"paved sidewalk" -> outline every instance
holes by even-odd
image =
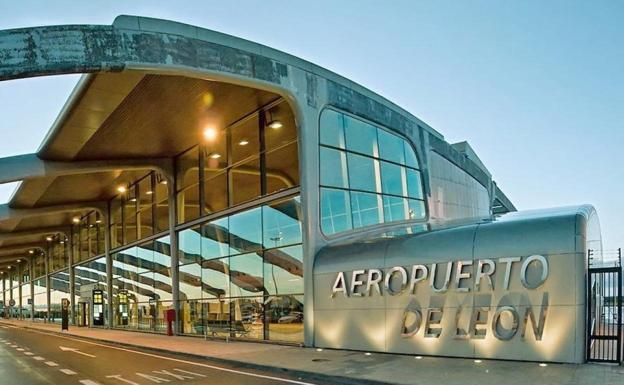
[[[202,357],[217,362],[226,362],[301,375],[310,375],[317,378],[326,375],[342,377],[345,384],[364,384],[377,382],[412,385],[425,384],[464,385],[468,384],[493,385],[539,384],[624,385],[624,366],[587,364],[580,365],[552,364],[542,368],[536,363],[484,360],[479,364],[470,359],[423,357],[419,359],[412,356],[374,353],[369,355],[359,352],[336,350],[325,350],[249,342],[229,342],[190,337],[171,337],[154,334],[113,330],[70,327],[69,335],[120,344]],[[1,319],[0,326],[10,325],[60,333],[60,325]]]

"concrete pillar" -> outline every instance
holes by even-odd
[[[34,261],[35,257],[31,256],[29,259],[29,286],[31,302],[30,306],[31,322],[34,322],[34,285],[33,281],[34,275]]]
[[[174,334],[176,335],[181,333],[181,324],[180,315],[181,317],[179,298],[179,262],[178,241],[175,230],[177,206],[175,182],[174,178],[169,178],[168,182],[169,208],[169,228],[170,238],[171,260],[172,297],[173,301],[173,306],[176,316],[176,321],[174,324]]]
[[[113,326],[113,279],[113,265],[111,252],[110,225],[110,203],[109,203],[106,208],[104,224],[105,222],[105,247],[106,269],[106,280],[108,296],[107,307],[108,316],[107,319],[107,327],[112,330]],[[91,325],[92,321],[88,323]]]
[[[49,265],[49,256],[50,244],[48,241],[47,245],[46,250],[44,254],[45,260],[45,272],[46,294],[46,300],[47,314],[44,322],[49,322],[51,314],[50,313],[51,308],[50,305],[50,285],[51,281],[49,275],[50,270]]]
[[[22,264],[21,262],[17,264],[18,282],[18,298],[16,302],[18,309],[18,319],[22,319],[22,295],[23,273]]]
[[[79,240],[74,239],[74,235],[73,228],[70,228],[69,235],[69,244],[68,265],[69,273],[69,292],[70,308],[69,310],[70,324],[73,325],[75,324],[75,320],[74,313],[75,306],[74,302],[75,298],[75,285],[74,266],[73,268],[75,258],[74,253],[74,242],[79,242]]]

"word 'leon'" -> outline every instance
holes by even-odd
[[[331,294],[332,299],[338,292],[347,296],[368,296],[376,292],[382,296],[382,290],[392,295],[397,295],[406,291],[414,295],[418,283],[427,280],[432,291],[436,293],[445,293],[451,284],[452,272],[455,272],[453,282],[454,289],[459,292],[468,292],[472,289],[463,282],[472,278],[472,263],[476,262],[475,280],[474,287],[475,291],[479,291],[482,287],[480,283],[485,282],[489,290],[495,290],[492,277],[502,264],[504,271],[504,277],[503,290],[508,290],[513,265],[521,262],[520,279],[523,286],[528,289],[536,289],[544,283],[548,276],[548,261],[543,255],[532,255],[526,258],[516,257],[499,258],[497,264],[493,259],[465,260],[447,262],[443,283],[435,285],[440,281],[438,263],[433,263],[429,266],[421,264],[416,264],[411,267],[410,271],[402,266],[391,267],[386,273],[382,269],[352,270],[350,278],[350,286],[346,283],[345,272],[339,272],[334,282]],[[527,272],[531,264],[541,264],[541,274],[537,282],[528,283]],[[392,284],[397,278],[400,283],[398,288]]]

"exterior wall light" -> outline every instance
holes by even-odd
[[[283,123],[281,121],[277,120],[274,120],[268,123],[268,127],[272,129],[279,129],[283,127]]]
[[[75,217],[72,219],[73,223],[77,223],[76,224],[80,223],[80,219],[79,217]]]
[[[367,355],[365,356],[369,356],[373,353],[367,352],[363,354]]]
[[[415,356],[415,359],[420,360],[424,357],[421,356]]]
[[[120,193],[124,193],[128,190],[127,189],[125,186],[121,185],[117,187],[117,191]]]
[[[481,361],[483,360],[478,359],[475,359],[473,362],[478,364],[483,362]]]
[[[321,348],[317,348],[316,350],[317,352],[321,352],[324,350]]]
[[[545,363],[539,363],[539,366],[542,367],[546,367],[549,366]]]

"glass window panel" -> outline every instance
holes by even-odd
[[[177,177],[176,178],[178,192],[186,187],[199,183],[199,146],[196,146],[191,149],[176,157],[175,161]]]
[[[262,229],[261,208],[257,208],[236,214],[230,217],[230,245],[232,254],[249,252],[258,250],[261,248],[262,240]]]
[[[407,210],[406,209],[407,203],[405,198],[396,197],[388,196],[383,196],[384,216],[384,221],[387,222],[404,220],[409,219],[406,214]]]
[[[413,150],[412,146],[408,142],[404,140],[404,142],[405,164],[410,167],[416,168],[420,168],[418,160],[414,150]]]
[[[349,192],[347,191],[330,189],[326,188],[321,188],[321,224],[323,232],[328,235],[343,231],[352,229],[351,208],[349,196]]]
[[[137,223],[139,233],[137,238],[141,239],[153,235],[152,210],[152,206],[150,205],[143,211],[139,212],[138,217],[138,225]]]
[[[269,250],[264,252],[264,286],[268,293],[272,295],[295,294],[303,293],[303,250],[301,245],[294,246]]]
[[[379,153],[380,158],[398,163],[405,164],[405,157],[403,145],[404,141],[401,137],[393,134],[382,129],[378,129]]]
[[[194,185],[178,193],[178,223],[184,223],[199,217],[199,185]]]
[[[200,263],[190,263],[192,264],[183,265],[179,267],[180,289],[181,297],[191,299],[202,298],[202,288],[201,273],[202,271]]]
[[[227,167],[227,136],[225,131],[222,130],[217,132],[216,136],[211,138],[206,138],[203,142],[203,148],[204,154],[203,158],[204,166],[204,173],[208,173],[223,169]]]
[[[201,258],[201,239],[200,230],[199,226],[184,230],[179,233],[179,248],[180,252],[179,257],[179,264],[186,264],[192,262],[198,262]]]
[[[300,197],[276,202],[262,207],[263,216],[262,220],[263,226],[263,242],[265,248],[270,248],[302,242],[302,238],[300,216]]]
[[[235,335],[244,335],[245,338],[256,339],[264,339],[264,327],[263,322],[264,316],[263,301],[263,297],[254,296],[256,297],[235,298],[230,301],[230,310],[231,328]]]
[[[279,148],[266,154],[266,188],[268,194],[299,185],[298,143],[294,142],[284,147]]]
[[[227,173],[225,172],[213,173],[205,175],[204,192],[204,214],[211,214],[222,210],[228,207],[227,184]]]
[[[114,197],[116,198],[112,199],[110,205],[111,223],[121,223],[121,199],[118,197]]]
[[[347,154],[349,175],[349,185],[351,189],[370,191],[375,192],[377,191],[376,182],[375,161],[371,158],[349,153]]]
[[[424,201],[418,200],[410,199],[408,200],[409,204],[409,218],[412,219],[423,219],[426,217],[425,206]]]
[[[226,256],[230,254],[229,245],[229,218],[226,217],[204,224],[201,229],[202,233],[201,255],[203,259],[212,259]]]
[[[270,297],[265,306],[266,320],[268,327],[269,339],[277,341],[299,342],[303,342],[303,295],[286,295],[284,296],[278,296]]]
[[[171,261],[170,252],[171,251],[170,244],[169,236],[165,236],[154,241],[153,245],[154,249],[154,271],[161,274],[165,275],[170,276]]]
[[[154,196],[152,186],[152,175],[151,173],[139,181],[138,186],[138,192],[139,210],[144,210],[149,208],[152,204]]]
[[[230,270],[231,296],[246,296],[262,294],[264,290],[263,271],[263,261],[261,256],[256,253],[251,253],[232,257],[230,259]]]
[[[322,147],[320,149],[320,173],[321,185],[348,188],[346,152]]]
[[[204,298],[208,297],[219,298],[230,297],[230,275],[229,258],[223,258],[221,259],[217,259],[207,260],[202,262],[202,290],[204,294]]]
[[[259,159],[255,159],[244,164],[238,166],[230,170],[232,181],[232,197],[234,205],[248,201],[256,197],[260,196],[261,192],[260,179],[260,164]]]
[[[407,184],[408,196],[414,198],[423,199],[423,193],[422,186],[421,173],[418,171],[410,169],[405,169],[406,173]]]
[[[169,230],[169,211],[168,200],[164,200],[156,204],[156,218],[155,222],[156,230],[160,232]]]
[[[341,148],[345,148],[344,131],[343,114],[330,109],[323,110],[321,117],[320,126],[320,143],[327,145]]]
[[[292,111],[287,102],[283,101],[266,112],[266,120],[267,126],[265,129],[265,150],[268,151],[284,145],[297,139],[297,132],[294,118]]]
[[[375,194],[357,192],[351,191],[351,200],[353,223],[353,227],[356,228],[377,224],[382,222],[379,212],[379,196]]]
[[[154,251],[153,242],[148,242],[141,245],[137,247],[137,261],[139,270],[142,271],[146,270],[153,271],[154,269]]]
[[[259,130],[259,118],[257,113],[253,117],[231,128],[232,158],[232,163],[236,163],[250,158],[257,157],[260,151]]]
[[[382,189],[383,193],[404,196],[406,192],[403,185],[402,167],[391,163],[384,162],[380,162],[381,167],[381,171]]]
[[[128,244],[137,240],[137,220],[136,213],[133,213],[130,217],[130,215],[124,217],[124,244]]]
[[[345,115],[345,127],[346,145],[348,150],[359,152],[371,156],[378,157],[377,144],[377,131],[376,127],[364,122]]]

